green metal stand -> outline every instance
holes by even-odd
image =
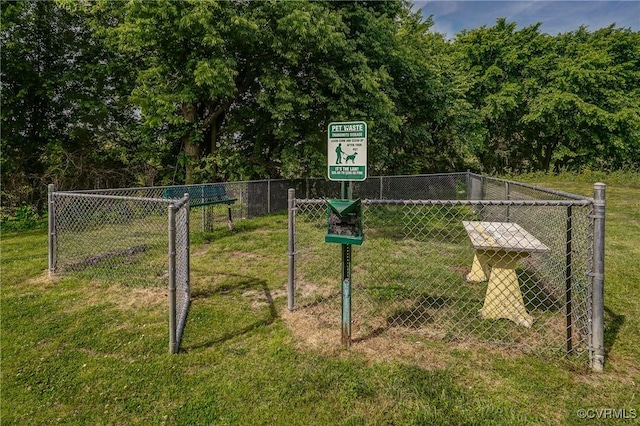
[[[351,341],[351,256],[351,244],[342,244],[342,329],[342,343],[346,348],[350,347]],[[352,193],[351,182],[347,183],[343,181],[341,184],[342,199],[351,199]]]

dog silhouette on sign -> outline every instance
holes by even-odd
[[[345,160],[345,164],[349,162],[350,161],[353,163],[351,164],[355,164],[355,160],[357,153],[358,152],[355,152],[350,155],[346,155]]]

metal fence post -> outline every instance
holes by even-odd
[[[469,200],[471,199],[471,178],[470,171],[471,170],[467,169],[466,174],[466,178],[465,182],[466,186],[465,191],[466,189],[466,199]]]
[[[54,200],[55,184],[49,184],[48,187],[48,263],[49,277],[51,277],[55,271],[56,264],[55,253],[55,209]]]
[[[288,189],[288,283],[287,288],[288,304],[288,308],[290,311],[294,309],[295,305],[295,210],[294,212],[295,204],[295,189]]]
[[[509,182],[505,180],[505,200],[510,200],[510,189]],[[508,203],[505,208],[505,222],[510,222],[510,207]]]
[[[184,197],[186,198],[186,204],[181,207],[186,209],[186,223],[184,224],[186,227],[185,235],[186,243],[185,251],[186,265],[185,264],[186,272],[186,284],[187,300],[190,300],[190,296],[191,292],[190,287],[190,228],[190,214],[189,195],[187,192]]]
[[[593,371],[599,372],[603,371],[605,354],[604,351],[604,252],[605,248],[604,244],[605,236],[605,193],[606,185],[603,183],[594,183],[594,207],[593,218],[594,222],[593,245],[593,269],[592,273],[593,281],[592,310],[593,319],[592,320],[592,367]]]
[[[271,180],[272,179],[268,178],[267,183],[267,213],[270,214],[271,212]]]
[[[169,300],[169,350],[171,354],[175,354],[177,351],[176,334],[176,247],[175,206],[172,204],[168,206],[168,214],[169,252],[169,282],[168,286]]]

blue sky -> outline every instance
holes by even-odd
[[[414,11],[421,8],[425,17],[433,15],[435,23],[434,30],[451,38],[462,29],[472,29],[484,25],[493,27],[498,17],[504,17],[509,22],[516,22],[519,29],[541,21],[540,31],[553,35],[575,30],[581,25],[586,25],[591,32],[614,23],[617,27],[630,28],[635,31],[640,31],[640,0],[619,1],[615,0],[586,1],[582,0],[564,1],[535,0],[487,1],[478,0],[458,1],[440,1],[413,1]]]

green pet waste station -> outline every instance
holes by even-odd
[[[325,237],[325,242],[332,243],[350,244],[361,245],[363,241],[361,214],[361,199],[352,200],[338,199],[333,199],[328,201],[328,206],[327,211],[328,215],[327,226],[327,234]]]
[[[325,242],[330,243],[337,243],[342,245],[342,346],[349,347],[351,342],[351,283],[352,261],[352,245],[361,245],[364,238],[362,231],[362,208],[360,199],[332,199],[328,201],[327,216],[327,233],[325,237]]]

